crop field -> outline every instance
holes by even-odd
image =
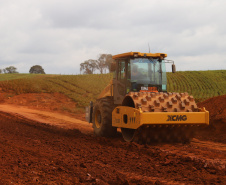
[[[226,70],[217,70],[215,71],[192,71],[178,72],[174,74],[172,73],[168,73],[167,75],[168,85],[167,83],[168,91],[169,92],[188,92],[189,94],[194,96],[197,102],[203,101],[209,98],[226,94]]]
[[[37,74],[0,74],[0,81],[5,81],[17,79],[26,78],[32,78],[37,76],[41,76]]]
[[[87,105],[91,101],[95,101],[99,94],[110,81],[113,78],[113,74],[104,74],[82,75],[42,75],[20,74],[0,74],[0,87],[2,91],[7,92],[11,94],[10,96],[17,95],[25,93],[41,93],[43,92],[47,93],[58,92],[64,94],[76,102],[78,107],[83,107]],[[167,73],[168,85],[167,83],[168,92],[187,92],[195,97],[196,101],[199,102],[212,97],[226,94],[226,70],[219,70],[215,71],[189,71],[173,73]]]
[[[7,80],[3,73],[0,77],[0,87],[2,91],[10,93],[9,97],[10,96],[22,94],[27,93],[49,93],[58,92],[64,94],[75,101],[79,107],[83,107],[87,105],[90,101],[94,101],[96,98],[112,78],[112,74],[108,74],[80,75],[22,75],[21,78],[19,74],[9,75],[11,80]]]

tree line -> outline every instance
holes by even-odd
[[[87,60],[80,64],[80,73],[83,74],[94,74],[94,72],[98,72],[102,74],[104,73],[111,72],[111,63],[113,62],[112,55],[110,54],[100,54],[98,59],[97,60],[91,59]]]
[[[112,64],[114,60],[112,59],[112,55],[110,54],[100,54],[98,59],[94,60],[95,59],[91,59],[87,60],[80,64],[80,74],[88,74],[101,73],[101,74],[105,73],[112,72]],[[41,65],[35,65],[30,68],[29,73],[34,74],[45,74],[45,72]],[[18,73],[17,68],[13,66],[9,66],[4,69],[0,69],[0,74],[3,73],[7,74]]]
[[[0,73],[18,73],[17,70],[17,68],[13,66],[8,66],[10,67],[6,67],[5,69],[0,69]]]
[[[43,68],[41,68],[43,67],[39,65],[35,65],[31,67],[29,71],[29,73],[34,74],[45,74],[45,72]],[[19,73],[17,70],[17,68],[13,66],[8,66],[10,67],[6,67],[5,69],[0,69],[0,74],[3,73],[8,74]]]

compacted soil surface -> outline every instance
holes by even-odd
[[[211,99],[204,105],[208,111],[208,106],[217,99],[221,99],[221,108],[217,111],[215,116],[210,113],[211,121],[211,126],[204,130],[200,130],[190,144],[166,144],[142,145],[124,142],[120,133],[114,138],[107,138],[97,137],[93,134],[92,125],[84,121],[84,115],[68,113],[58,107],[64,104],[63,99],[63,95],[58,94],[47,98],[46,102],[38,107],[33,100],[42,95],[34,95],[30,99],[34,104],[27,102],[22,102],[21,96],[17,98],[21,101],[16,101],[16,97],[13,99],[2,99],[2,104],[0,104],[0,184],[113,184],[182,184],[226,184],[226,153],[225,132],[225,107],[222,103],[225,99],[225,95]],[[48,108],[48,102],[55,98],[61,98],[55,108],[52,102],[50,108]],[[66,99],[68,111],[76,105]],[[44,101],[45,98],[38,98]]]

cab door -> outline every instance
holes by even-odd
[[[113,87],[114,100],[114,104],[121,104],[127,92],[126,91],[127,82],[128,76],[128,61],[126,60],[120,60],[116,62],[116,75],[114,79],[113,80],[114,89]]]

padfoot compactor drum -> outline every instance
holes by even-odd
[[[97,136],[111,137],[117,134],[117,128],[121,128],[121,130],[124,140],[129,142],[134,141],[143,144],[157,142],[178,142],[189,143],[192,138],[197,127],[209,125],[209,112],[204,109],[206,108],[198,108],[193,97],[186,93],[174,93],[167,92],[167,82],[165,64],[172,62],[172,72],[175,73],[175,66],[173,61],[167,60],[165,59],[167,55],[163,53],[150,53],[130,52],[113,56],[115,63],[111,66],[115,68],[114,77],[110,84],[106,87],[100,95],[94,105],[91,101],[89,108],[87,106],[86,115],[87,121],[93,124],[94,132]]]

